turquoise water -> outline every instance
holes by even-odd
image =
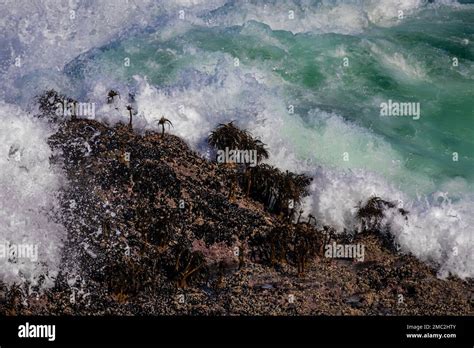
[[[105,123],[128,122],[127,94],[134,93],[134,129],[138,132],[157,128],[157,121],[163,114],[174,123],[171,133],[181,136],[194,150],[209,158],[206,136],[217,124],[233,120],[268,144],[271,164],[287,170],[306,173],[314,179],[303,205],[305,215],[311,213],[320,224],[330,225],[340,232],[357,230],[355,207],[375,194],[409,211],[408,219],[389,211],[386,220],[402,252],[410,252],[423,261],[436,262],[441,278],[453,273],[463,278],[474,276],[474,217],[472,213],[474,205],[474,5],[469,1],[439,0],[247,0],[189,0],[71,2],[57,7],[48,2],[19,2],[4,0],[0,56],[0,116],[9,123],[0,133],[5,140],[4,191],[12,193],[0,198],[0,206],[5,212],[16,211],[31,194],[44,197],[44,204],[24,212],[26,218],[36,222],[24,234],[36,243],[43,243],[44,235],[50,240],[61,239],[65,230],[51,228],[45,213],[54,210],[55,187],[66,180],[46,161],[50,156],[46,144],[50,126],[35,119],[33,97],[46,89],[54,88],[83,102],[95,102],[97,118]],[[380,105],[387,102],[420,103],[420,119],[408,116],[380,116]],[[27,155],[21,165],[35,170],[19,172],[18,163],[7,159],[11,147],[21,149]],[[105,103],[108,89],[120,90],[121,98],[112,104]],[[16,214],[3,215],[2,226],[18,226]],[[57,251],[48,251],[50,269],[60,264]],[[0,232],[0,237],[16,238],[24,235],[9,230]],[[39,274],[43,266],[31,265],[28,272]],[[75,10],[76,20],[70,19],[71,9]],[[10,191],[12,177],[17,178]],[[6,273],[16,274],[16,267]],[[20,57],[21,67],[14,64]],[[43,209],[46,203],[53,208]]]
[[[291,142],[301,158],[312,158],[319,164],[352,169],[358,168],[379,173],[407,192],[430,192],[445,188],[455,197],[459,191],[473,190],[474,176],[474,47],[474,8],[443,8],[421,11],[414,16],[389,27],[370,26],[363,32],[350,35],[331,33],[293,33],[282,30],[273,30],[267,25],[253,20],[239,26],[194,27],[165,39],[156,32],[141,33],[112,43],[95,51],[92,59],[73,63],[68,67],[70,74],[80,77],[109,74],[126,83],[133,83],[133,75],[146,76],[151,83],[162,88],[176,84],[187,69],[202,72],[212,71],[222,55],[239,59],[239,68],[255,68],[262,72],[272,84],[279,87],[279,97],[284,99],[288,105],[293,105],[295,116],[303,120],[304,130],[287,118],[283,136]],[[412,117],[380,117],[380,103],[391,101],[420,103],[421,117],[415,121]],[[326,120],[313,110],[337,114],[350,126],[356,126],[358,131],[338,137],[338,129],[331,130]],[[122,64],[122,57],[129,57],[132,63],[128,68]],[[343,161],[343,154],[347,152],[351,160]],[[363,130],[376,137],[368,139]],[[458,66],[453,66],[453,58],[457,59]]]

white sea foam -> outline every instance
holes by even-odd
[[[399,78],[414,80],[427,80],[427,75],[421,63],[413,58],[396,51],[398,49],[387,42],[379,42],[378,45],[372,44],[368,44],[371,50],[378,59],[379,63],[385,66],[386,71],[392,72],[392,75]]]
[[[0,243],[14,245],[35,245],[38,249],[38,259],[34,260],[23,258],[0,258],[0,280],[10,283],[28,280],[34,284],[38,282],[41,276],[45,277],[45,285],[52,285],[53,280],[59,269],[61,254],[61,246],[66,235],[63,227],[59,224],[54,222],[53,215],[55,210],[58,206],[57,193],[61,184],[61,176],[50,164],[51,151],[46,141],[51,132],[46,127],[36,120],[29,117],[18,107],[0,102],[0,116],[2,120],[0,131]]]
[[[451,274],[455,274],[463,278],[474,276],[474,259],[472,251],[474,247],[473,225],[474,219],[471,213],[474,201],[472,194],[467,194],[461,199],[453,201],[449,198],[446,192],[438,192],[413,198],[394,188],[376,174],[365,171],[352,171],[348,172],[322,169],[313,172],[314,181],[312,185],[312,196],[306,200],[306,208],[324,223],[334,226],[340,231],[345,228],[350,232],[358,228],[355,218],[356,208],[361,201],[363,205],[370,196],[376,195],[397,204],[397,208],[404,208],[410,212],[407,220],[394,209],[387,211],[387,216],[384,222],[390,224],[390,229],[402,251],[412,253],[423,261],[428,261],[440,266],[438,275],[443,278]]]
[[[354,215],[356,205],[374,194],[391,201],[401,201],[404,208],[410,211],[408,222],[396,215],[386,216],[403,251],[410,251],[422,259],[440,264],[440,277],[451,272],[465,278],[474,276],[472,217],[473,198],[467,193],[454,201],[430,192],[431,184],[415,178],[418,187],[423,187],[418,198],[403,192],[395,186],[395,182],[382,177],[401,178],[406,174],[397,154],[385,141],[346,121],[341,116],[314,109],[308,115],[288,114],[288,102],[282,89],[283,81],[274,81],[275,77],[257,68],[233,65],[232,57],[224,54],[202,57],[209,60],[208,69],[184,70],[173,87],[157,88],[143,76],[136,76],[136,108],[138,115],[134,119],[134,129],[157,129],[156,121],[163,115],[172,120],[174,127],[169,131],[186,139],[192,147],[204,153],[208,151],[204,141],[209,131],[219,123],[235,120],[239,126],[249,129],[269,146],[272,163],[283,169],[306,172],[314,177],[311,195],[305,202],[305,212],[314,214],[322,223],[333,225],[339,230],[355,228]],[[25,103],[42,88],[68,85],[70,77],[65,77],[61,70],[66,63],[81,53],[108,42],[119,35],[125,35],[129,26],[146,27],[158,17],[162,22],[177,23],[178,10],[189,7],[189,22],[162,31],[158,34],[163,40],[192,29],[192,24],[233,25],[255,20],[268,24],[273,29],[289,30],[295,33],[310,31],[316,32],[359,33],[372,24],[385,26],[396,25],[398,10],[403,10],[405,16],[414,13],[426,2],[405,0],[383,1],[322,1],[317,9],[310,9],[306,1],[269,2],[265,9],[253,2],[231,2],[217,9],[226,2],[185,0],[178,2],[137,1],[131,5],[121,1],[73,2],[63,5],[53,1],[23,4],[8,0],[9,15],[0,18],[0,26],[2,30],[0,76],[5,88],[2,92],[7,99]],[[0,260],[0,279],[10,282],[35,278],[49,270],[52,276],[57,270],[62,240],[65,236],[63,229],[48,218],[48,213],[57,205],[55,193],[59,189],[61,177],[49,165],[50,150],[45,142],[50,132],[17,107],[1,103],[0,112],[4,125],[0,131],[1,143],[0,237],[19,243],[28,241],[39,244],[40,263],[10,263]],[[90,99],[99,103],[97,114],[107,122],[127,121],[123,99],[112,107],[103,102],[107,89],[113,86],[126,95],[127,87],[115,77],[96,75],[79,86],[72,84],[70,89],[85,89]],[[404,74],[422,77],[424,73],[403,56],[396,56],[388,62]],[[350,156],[360,164],[360,168],[349,168],[338,162],[345,149],[350,149]],[[462,187],[463,183],[458,180],[442,186],[447,190]],[[14,67],[13,60],[22,56],[22,68]],[[295,10],[295,21],[288,20],[288,10]],[[76,21],[71,24],[70,9],[76,10]],[[318,124],[304,123],[302,119],[311,119]],[[188,47],[189,53],[200,54],[196,49]],[[344,55],[344,48],[338,48],[337,55]],[[21,160],[17,162],[15,156],[23,151]],[[370,149],[371,156],[363,156]],[[142,18],[138,24],[133,18]]]
[[[31,1],[3,0],[0,6],[2,13],[0,20],[0,27],[2,34],[0,38],[0,78],[4,83],[0,95],[9,100],[21,100],[26,103],[43,88],[48,85],[60,84],[62,70],[65,64],[80,54],[106,43],[127,31],[139,28],[143,29],[157,21],[164,22],[178,18],[180,11],[185,11],[187,21],[195,19],[198,13],[211,10],[223,4],[223,0],[166,0],[161,1],[145,0],[134,1],[130,0],[78,1],[57,1],[53,0]],[[29,88],[25,89],[22,82],[29,82]],[[5,81],[17,81],[17,84],[10,84]]]
[[[209,80],[201,83],[188,81],[187,86],[169,90],[161,90],[152,86],[143,79],[138,78],[140,87],[137,99],[138,109],[144,112],[142,127],[155,128],[154,122],[164,113],[176,126],[170,131],[186,139],[193,147],[205,152],[207,148],[202,141],[216,124],[236,119],[239,126],[249,129],[269,146],[271,157],[270,162],[281,168],[310,174],[314,179],[311,189],[311,196],[305,200],[305,212],[314,214],[321,223],[331,225],[341,232],[345,229],[350,232],[356,229],[355,213],[357,205],[374,195],[396,202],[399,206],[410,211],[408,222],[399,215],[388,215],[387,219],[392,223],[392,230],[403,251],[412,253],[421,259],[440,265],[440,276],[444,277],[450,273],[463,277],[472,277],[474,269],[472,228],[474,220],[469,212],[474,200],[468,195],[459,197],[457,190],[453,191],[459,198],[452,203],[445,192],[443,200],[438,199],[440,193],[421,192],[418,196],[406,194],[382,177],[381,173],[386,172],[385,176],[402,177],[408,174],[397,159],[398,155],[387,143],[362,129],[345,122],[338,116],[313,109],[313,118],[324,123],[319,132],[310,131],[297,115],[288,115],[286,102],[267,84],[258,83],[251,73],[232,68],[230,58],[227,66],[223,63]],[[335,163],[335,158],[342,158],[342,151],[346,148],[356,156],[363,156],[356,160],[363,165],[358,169],[347,169]],[[420,177],[416,187],[432,188],[431,184]],[[458,180],[444,187],[456,188],[460,184]],[[371,155],[363,158],[369,147]],[[380,173],[376,173],[374,166],[378,166]],[[302,143],[307,148],[301,150]]]
[[[303,0],[268,1],[267,2],[253,1],[240,2],[236,0],[217,10],[208,19],[209,25],[241,25],[248,21],[253,20],[267,24],[274,30],[285,30],[294,33],[310,32],[317,33],[330,33],[353,34],[360,33],[371,25],[386,26],[397,25],[400,21],[413,15],[419,10],[429,5],[427,0],[326,0],[319,1]],[[445,5],[456,5],[456,1],[438,1]],[[437,2],[428,6],[434,7],[439,6]]]

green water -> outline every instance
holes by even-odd
[[[190,68],[203,72],[212,71],[223,54],[238,59],[241,67],[258,69],[268,78],[266,83],[276,90],[277,96],[293,106],[299,122],[292,122],[294,118],[284,115],[286,126],[283,134],[303,158],[313,158],[320,164],[344,168],[363,169],[380,173],[407,191],[432,191],[445,188],[455,195],[457,190],[474,190],[474,8],[453,8],[425,11],[392,27],[383,28],[374,26],[360,34],[351,35],[302,33],[297,35],[284,31],[274,31],[264,24],[253,22],[233,27],[194,27],[182,34],[165,39],[155,33],[142,34],[116,42],[99,50],[89,65],[76,67],[75,72],[79,74],[109,74],[130,83],[135,75],[146,75],[153,84],[164,87],[173,85],[182,72]],[[420,103],[421,116],[417,121],[410,117],[380,117],[380,103],[391,101]],[[329,122],[327,118],[320,119],[321,112],[339,115],[343,124]],[[131,67],[123,67],[122,57],[131,57]],[[343,152],[349,152],[350,161],[342,161]],[[453,58],[457,58],[458,66],[453,65]],[[453,186],[450,182],[461,183]],[[453,160],[457,153],[458,161]]]

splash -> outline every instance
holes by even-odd
[[[52,286],[59,269],[61,254],[61,247],[66,234],[63,226],[55,221],[54,213],[59,206],[57,198],[57,193],[61,186],[61,174],[50,165],[51,151],[46,141],[51,133],[45,126],[27,116],[25,112],[16,106],[0,103],[0,114],[2,121],[0,132],[0,207],[0,244],[8,246],[8,250],[18,249],[22,247],[31,247],[37,250],[37,255],[21,255],[19,251],[7,252],[0,260],[0,280],[11,284],[28,281],[33,285]]]
[[[55,88],[82,101],[96,102],[99,119],[110,124],[128,121],[124,110],[128,93],[135,94],[134,128],[139,131],[157,128],[157,121],[163,114],[174,122],[171,132],[182,137],[195,149],[206,155],[208,150],[204,140],[214,125],[232,120],[262,139],[269,146],[271,163],[283,169],[307,173],[314,177],[311,196],[305,201],[305,211],[341,231],[354,228],[355,205],[374,194],[398,203],[411,212],[408,220],[386,216],[403,251],[440,266],[440,277],[452,273],[462,277],[474,277],[472,218],[472,157],[468,154],[472,146],[472,108],[473,50],[474,35],[468,26],[472,17],[472,6],[449,1],[295,1],[163,1],[130,1],[72,2],[61,4],[51,1],[21,6],[9,0],[6,7],[9,13],[1,21],[0,79],[5,87],[0,94],[3,100],[20,106],[1,104],[1,114],[6,126],[2,128],[1,219],[0,236],[17,243],[28,241],[39,245],[40,263],[5,263],[1,276],[11,282],[37,278],[44,273],[53,274],[57,270],[63,231],[48,215],[57,206],[55,194],[60,187],[61,177],[47,161],[50,155],[46,142],[50,131],[25,114],[32,97],[47,88]],[[399,120],[374,118],[374,111],[380,103],[389,99],[400,100],[414,95],[421,99],[424,112],[431,115],[417,123],[406,124]],[[106,104],[105,97],[109,88],[119,89],[124,97],[112,105]],[[461,64],[457,69],[444,67],[454,54],[459,56]],[[450,155],[457,148],[461,161],[453,167]],[[350,55],[350,69],[344,69],[340,61]],[[123,65],[124,56],[131,59],[130,68]],[[442,17],[447,24],[441,26],[437,20]],[[351,159],[344,161],[346,151]]]

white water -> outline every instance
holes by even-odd
[[[58,207],[56,197],[62,180],[61,175],[49,165],[50,151],[45,141],[51,132],[47,127],[28,116],[32,96],[47,88],[58,88],[67,93],[85,93],[86,97],[98,103],[97,114],[106,122],[125,121],[125,117],[103,103],[106,90],[118,85],[125,96],[125,87],[113,76],[96,76],[79,86],[61,72],[64,65],[82,53],[136,29],[151,25],[159,29],[157,35],[171,37],[190,29],[190,25],[178,21],[179,10],[184,9],[188,20],[194,24],[216,26],[242,24],[252,19],[268,24],[274,30],[350,33],[359,33],[372,24],[384,26],[395,25],[393,18],[399,8],[406,14],[415,14],[421,1],[361,1],[331,3],[323,1],[319,9],[302,12],[308,2],[274,2],[264,9],[251,2],[243,4],[232,2],[209,15],[200,18],[200,14],[219,8],[226,1],[171,1],[167,2],[137,1],[66,2],[60,5],[55,1],[27,2],[9,1],[1,5],[2,16],[0,22],[3,35],[0,41],[0,79],[4,87],[1,97],[22,107],[1,103],[0,154],[0,243],[4,238],[12,243],[28,242],[39,244],[40,262],[24,262],[15,264],[0,259],[0,279],[11,283],[28,279],[34,281],[47,272],[53,277],[60,264],[60,249],[66,231],[47,217]],[[310,111],[325,125],[316,133],[309,130],[298,115],[288,115],[286,102],[281,96],[281,82],[257,67],[233,67],[233,58],[225,53],[208,57],[208,72],[185,73],[173,88],[161,89],[147,82],[145,76],[136,76],[137,106],[140,115],[135,118],[135,129],[156,128],[156,122],[162,114],[173,121],[171,132],[185,138],[192,147],[204,153],[208,150],[203,141],[215,124],[235,119],[239,126],[249,129],[269,146],[272,163],[283,169],[306,172],[313,176],[312,195],[305,201],[305,213],[313,213],[322,223],[333,225],[339,230],[354,227],[354,206],[374,194],[391,201],[399,201],[401,206],[410,211],[408,222],[396,216],[390,217],[394,234],[403,251],[414,253],[420,259],[440,264],[440,276],[444,277],[450,272],[462,277],[474,277],[473,198],[467,193],[453,202],[434,190],[431,183],[424,178],[413,178],[418,186],[434,193],[416,195],[405,193],[382,178],[384,171],[394,171],[404,176],[397,153],[387,143],[364,130],[346,122],[336,114],[329,114],[319,110]],[[363,160],[380,163],[380,172],[336,168],[330,160],[344,151],[337,140],[342,133],[352,147],[371,150],[372,154]],[[8,157],[13,145],[23,152],[19,162]],[[401,68],[411,74],[406,62],[395,58]],[[463,187],[463,182],[447,182],[445,187]],[[295,11],[295,21],[286,21],[289,9]],[[21,67],[14,66],[14,59],[21,57]],[[75,11],[75,20],[70,20],[71,10]]]
[[[0,245],[32,245],[37,247],[38,252],[37,261],[33,258],[16,258],[0,257],[0,279],[8,283],[19,282],[27,280],[35,284],[40,280],[39,276],[46,276],[44,285],[52,285],[60,265],[61,249],[65,235],[65,231],[61,225],[55,223],[51,214],[58,205],[56,194],[61,184],[61,176],[56,169],[51,167],[49,161],[52,152],[46,141],[51,132],[16,106],[0,103],[0,116],[2,120],[0,139]]]
[[[378,174],[364,170],[339,170],[334,168],[316,166],[314,162],[306,160],[310,155],[300,158],[295,153],[302,153],[295,147],[293,135],[305,136],[304,124],[297,121],[291,122],[275,115],[285,115],[286,105],[263,86],[251,79],[247,81],[236,73],[216,80],[215,85],[194,86],[187,90],[165,93],[142,81],[138,100],[138,109],[143,111],[145,115],[142,126],[154,128],[153,124],[163,113],[176,123],[171,132],[188,140],[192,146],[206,151],[202,141],[215,124],[235,118],[239,126],[249,129],[266,142],[270,150],[270,162],[281,168],[310,174],[314,178],[311,196],[306,199],[304,209],[306,214],[311,213],[324,223],[335,227],[339,231],[356,229],[355,208],[360,201],[365,202],[369,197],[376,195],[398,204],[398,208],[403,208],[410,211],[408,222],[401,215],[388,212],[387,222],[391,222],[392,232],[403,251],[412,253],[420,259],[440,265],[439,276],[446,277],[451,272],[463,278],[473,276],[474,264],[473,248],[474,244],[473,230],[474,218],[472,214],[473,198],[469,193],[452,203],[446,193],[437,191],[429,195],[422,194],[413,197],[392,186]],[[353,146],[367,146],[367,139],[371,137],[367,132],[354,126],[345,133],[337,116],[331,115],[328,124],[330,134],[322,135],[324,148],[313,147],[316,153],[338,151],[338,137],[343,136],[352,138]],[[382,161],[390,157],[390,148],[374,145],[380,140],[373,136],[371,158],[379,156]],[[249,110],[238,115],[228,114],[228,110],[233,110],[243,99]],[[399,170],[398,164],[390,159],[386,165]],[[251,97],[242,95],[242,90],[253,90]],[[179,104],[186,105],[182,114],[179,110]],[[288,127],[295,127],[289,134]]]

